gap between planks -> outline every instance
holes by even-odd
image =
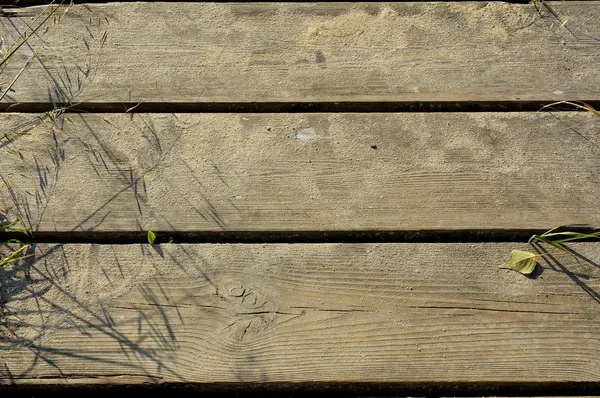
[[[587,398],[594,397],[600,387],[600,383],[576,383],[572,382],[560,383],[475,383],[463,382],[441,383],[314,383],[213,383],[201,384],[153,383],[140,384],[122,383],[119,376],[103,378],[99,377],[85,380],[69,379],[46,380],[42,383],[32,379],[28,384],[24,383],[10,386],[0,386],[0,392],[7,398],[42,396],[46,398],[64,398],[79,397],[83,394],[98,393],[119,397],[131,396],[160,397],[167,395],[175,395],[179,397],[196,397],[200,394],[210,394],[224,398],[231,397],[267,398],[288,397],[304,397],[308,395],[316,397],[329,397],[333,396],[350,398],[367,397],[455,397],[500,398],[517,397],[554,398]]]
[[[237,244],[280,243],[414,243],[453,243],[516,242],[520,243],[527,242],[532,235],[541,233],[555,227],[548,227],[544,229],[494,230],[430,230],[398,231],[342,231],[338,230],[326,231],[230,231],[226,232],[194,231],[155,231],[155,244],[168,243],[222,243]],[[75,231],[71,232],[37,232],[29,234],[17,232],[0,232],[0,242],[10,240],[19,240],[24,242],[41,243],[116,244],[131,244],[148,242],[147,231]],[[563,226],[554,232],[567,231],[583,233],[592,233],[600,231],[588,227],[574,226]]]
[[[387,113],[410,112],[445,112],[449,113],[474,112],[586,112],[579,105],[583,106],[588,105],[595,109],[600,109],[600,100],[578,100],[559,101],[474,101],[384,102],[373,101],[362,102],[236,102],[227,103],[223,102],[191,102],[187,103],[177,102],[130,102],[116,103],[102,102],[66,103],[31,103],[27,102],[17,103],[0,103],[0,112],[15,113],[39,113],[48,112],[75,113],[325,113]]]

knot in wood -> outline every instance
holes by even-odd
[[[231,339],[238,342],[247,342],[264,336],[267,332],[269,328],[275,325],[278,314],[274,304],[254,287],[242,284],[233,284],[224,290],[222,299],[231,305],[229,306],[230,316],[230,321],[228,325],[225,329],[228,333]]]

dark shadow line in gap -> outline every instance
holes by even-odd
[[[11,113],[38,113],[49,112],[57,108],[64,108],[65,113],[206,113],[323,113],[327,112],[346,113],[439,112],[449,113],[460,112],[550,112],[564,111],[575,112],[584,112],[586,111],[568,103],[587,104],[596,109],[600,109],[600,100],[572,100],[566,101],[531,100],[527,101],[362,101],[318,102],[145,102],[141,103],[125,102],[91,102],[75,104],[69,103],[29,102],[16,103],[12,102],[0,102],[0,112]]]
[[[400,230],[376,231],[372,230],[352,231],[194,231],[153,231],[156,236],[155,243],[267,243],[448,243],[527,242],[532,235],[539,233],[541,229],[501,229],[413,230]],[[24,241],[38,243],[121,244],[129,244],[148,243],[147,231],[66,231],[62,232],[35,232],[32,238],[16,232],[0,232],[0,241],[11,239],[18,239]],[[584,226],[566,226],[559,229],[583,233],[593,233],[599,230]]]
[[[509,397],[595,395],[600,388],[600,382],[576,382],[570,381],[556,382],[420,382],[332,382],[274,382],[254,383],[250,382],[172,383],[124,385],[92,384],[58,385],[47,384],[39,387],[25,386],[0,387],[3,396],[11,397],[10,392],[20,396],[24,393],[30,396],[43,393],[44,397],[80,397],[81,393],[98,392],[119,396],[130,396],[139,392],[145,397],[163,397],[165,393],[183,397],[203,395],[229,397],[237,397],[241,394],[246,397],[278,397],[282,396],[295,397],[303,396],[332,397],[352,397],[369,396],[374,397],[397,396],[434,397],[453,396],[459,397],[480,396],[504,396]]]

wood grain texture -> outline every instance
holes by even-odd
[[[0,207],[10,219],[23,219],[36,231],[175,231],[280,231],[462,229],[548,229],[558,225],[583,224],[600,227],[597,197],[600,187],[598,118],[590,114],[506,113],[426,114],[141,114],[66,115],[52,123],[27,114],[4,114],[0,120],[11,141],[3,140],[0,174],[12,189],[0,189]]]
[[[590,243],[571,246],[581,256],[579,263],[566,254],[548,256],[533,279],[498,267],[513,248],[527,249],[527,244],[456,244],[174,245],[42,245],[35,248],[36,259],[2,272],[3,319],[2,326],[0,383],[138,383],[186,382],[190,383],[294,382],[596,382],[600,380],[599,268],[600,244]]]
[[[159,3],[114,3],[71,6],[58,23],[43,34],[43,28],[15,53],[2,75],[8,84],[33,54],[37,54],[3,101],[14,102],[198,102],[421,101],[599,100],[600,94],[600,27],[594,21],[598,17],[599,1],[570,2],[547,2],[560,17],[560,21],[541,5],[474,2],[265,4]],[[0,17],[0,35],[5,46],[16,41],[19,35],[35,26],[34,19],[44,8],[32,7],[8,11]]]

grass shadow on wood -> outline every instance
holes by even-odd
[[[69,2],[61,1],[36,10],[32,13],[24,12],[2,12],[0,19],[0,27],[3,37],[0,47],[1,62],[0,67],[0,76],[12,79],[8,87],[2,87],[2,101],[14,104],[18,103],[18,88],[17,79],[30,77],[31,74],[41,73],[48,78],[48,100],[50,104],[63,103],[72,104],[82,92],[92,70],[99,65],[100,52],[95,53],[96,59],[88,59],[93,52],[103,47],[105,39],[98,40],[98,31],[101,27],[100,18],[98,25],[87,29],[89,37],[82,38],[89,56],[79,60],[66,60],[61,67],[52,69],[46,65],[42,55],[47,52],[52,57],[57,55],[56,50],[46,39],[47,34],[57,29],[61,19],[69,10]],[[33,189],[32,181],[25,190],[14,189],[13,185],[20,185],[18,180],[23,178],[22,174],[8,173],[0,175],[3,183],[13,203],[14,218],[23,220],[33,232],[38,229],[48,205],[49,194],[55,187],[65,155],[63,138],[58,136],[64,130],[65,118],[60,118],[66,108],[58,108],[55,104],[53,109],[41,115],[33,115],[24,122],[10,128],[0,136],[0,148],[3,152],[0,156],[15,158],[15,162],[32,163],[28,166],[35,169],[34,173],[26,178],[38,180],[39,186]],[[42,153],[33,154],[27,153],[19,147],[18,140],[26,136],[38,136],[52,134],[52,141],[45,150],[44,159],[38,158]],[[32,64],[37,66],[36,70],[32,70]]]
[[[46,78],[48,83],[47,92],[47,99],[50,104],[73,104],[84,91],[85,87],[101,63],[102,52],[100,50],[104,47],[106,31],[102,34],[104,19],[98,19],[99,24],[92,23],[93,12],[89,12],[90,21],[87,30],[87,37],[82,37],[82,48],[86,48],[87,56],[75,63],[71,60],[66,60],[58,67],[50,68],[43,59],[44,52],[49,52],[52,56],[56,56],[56,51],[45,37],[52,30],[60,29],[61,18],[69,11],[70,5],[66,0],[43,8],[34,15],[31,19],[27,18],[28,13],[4,13],[0,19],[0,23],[5,34],[16,37],[15,43],[10,47],[18,50],[8,58],[0,73],[4,73],[14,57],[19,60],[26,58],[28,62],[21,62],[16,66],[12,66],[7,70],[9,75],[16,75],[10,68],[15,68],[21,72],[30,68],[32,63],[38,64],[39,70]],[[2,96],[10,103],[19,103],[18,94],[15,90],[11,90],[14,94],[9,94],[8,88]],[[25,75],[32,72],[27,70]]]
[[[65,160],[65,142],[63,137],[59,137],[60,131],[50,130],[42,134],[51,136],[50,140],[42,139],[47,144],[42,153],[30,153],[21,149],[17,149],[21,157],[12,157],[15,168],[9,168],[9,173],[0,173],[0,182],[8,194],[8,198],[12,203],[12,207],[3,210],[13,218],[23,220],[32,231],[36,231],[49,204],[49,200],[52,192],[56,188],[62,165]],[[10,143],[0,155],[8,157],[11,148],[15,148],[14,143]],[[40,119],[31,129],[43,127],[44,121]],[[26,170],[30,173],[27,177],[22,171]],[[28,179],[27,183],[23,186],[23,179]],[[25,134],[38,134],[31,131]]]
[[[111,136],[115,130],[109,120],[104,119],[107,124],[102,126],[105,130],[101,132],[82,115],[76,117],[87,137],[85,143],[88,163],[99,179],[115,181],[114,194],[83,218],[72,230],[95,230],[102,222],[89,226],[90,221],[102,217],[102,221],[108,216],[116,201],[129,194],[133,199],[126,202],[132,204],[130,213],[135,220],[136,228],[141,231],[145,231],[144,220],[152,211],[147,204],[147,187],[145,178],[149,173],[153,173],[161,167],[177,146],[181,137],[180,133],[164,144],[161,133],[150,118],[137,114],[131,114],[128,126],[132,127],[131,140],[142,138],[144,146],[136,147],[132,153],[127,153],[131,148],[118,147]],[[77,139],[83,140],[83,132]],[[144,163],[136,167],[135,163]]]
[[[88,292],[90,296],[82,298],[72,292],[78,289],[70,284],[73,272],[61,244],[44,248],[32,246],[28,251],[36,257],[12,264],[9,268],[0,269],[0,353],[6,353],[4,367],[0,367],[0,378],[11,380],[33,377],[40,366],[46,373],[55,374],[57,379],[72,377],[72,370],[64,374],[61,362],[77,361],[77,366],[87,368],[86,372],[92,378],[97,368],[117,366],[133,375],[152,380],[157,378],[156,374],[167,374],[175,378],[180,378],[163,360],[173,356],[178,344],[169,318],[163,308],[157,305],[157,293],[154,288],[139,284],[137,288],[146,302],[125,319],[116,319],[103,301],[95,298],[103,292]],[[124,272],[115,256],[112,276],[98,263],[100,274],[109,279],[109,286],[114,289],[123,288],[114,276]],[[91,337],[104,342],[93,348],[78,342]],[[20,363],[7,359],[17,351],[22,358]],[[59,341],[52,341],[52,336],[57,332],[61,337]],[[68,336],[66,343],[61,340]],[[103,277],[94,275],[90,277],[99,278]]]
[[[187,176],[193,179],[202,202],[196,203],[184,197],[190,207],[207,222],[224,229],[225,224],[216,207],[212,205],[208,189],[197,174],[185,160],[180,158],[176,150],[179,146],[182,133],[173,135],[166,126],[156,126],[151,117],[136,114],[124,125],[128,132],[128,139],[115,141],[115,134],[122,133],[123,125],[112,126],[106,118],[89,120],[83,115],[59,114],[50,122],[41,119],[26,133],[31,136],[19,149],[23,156],[5,157],[10,169],[6,172],[0,172],[0,176],[7,189],[3,205],[11,217],[24,220],[33,232],[39,231],[40,225],[52,229],[50,223],[64,228],[65,222],[71,231],[92,231],[101,227],[106,219],[114,221],[116,209],[121,215],[126,212],[131,228],[146,231],[145,220],[162,217],[153,213],[154,209],[147,202],[147,175],[156,172],[167,162],[176,162],[189,172]],[[53,207],[65,195],[80,202],[71,214],[57,214]],[[169,126],[178,123],[176,115],[172,115],[164,122]],[[78,175],[82,184],[73,184],[71,180]],[[16,148],[14,142],[6,146],[6,151]],[[79,196],[81,192],[98,194],[86,197]],[[62,189],[68,189],[69,194],[57,194]]]
[[[594,276],[591,274],[600,272],[600,266],[594,261],[588,258],[567,245],[561,244],[569,254],[561,253],[551,253],[548,249],[538,242],[532,244],[535,250],[540,256],[540,261],[544,262],[547,267],[552,270],[564,273],[578,286],[593,299],[596,303],[600,304],[600,293],[586,282]]]

